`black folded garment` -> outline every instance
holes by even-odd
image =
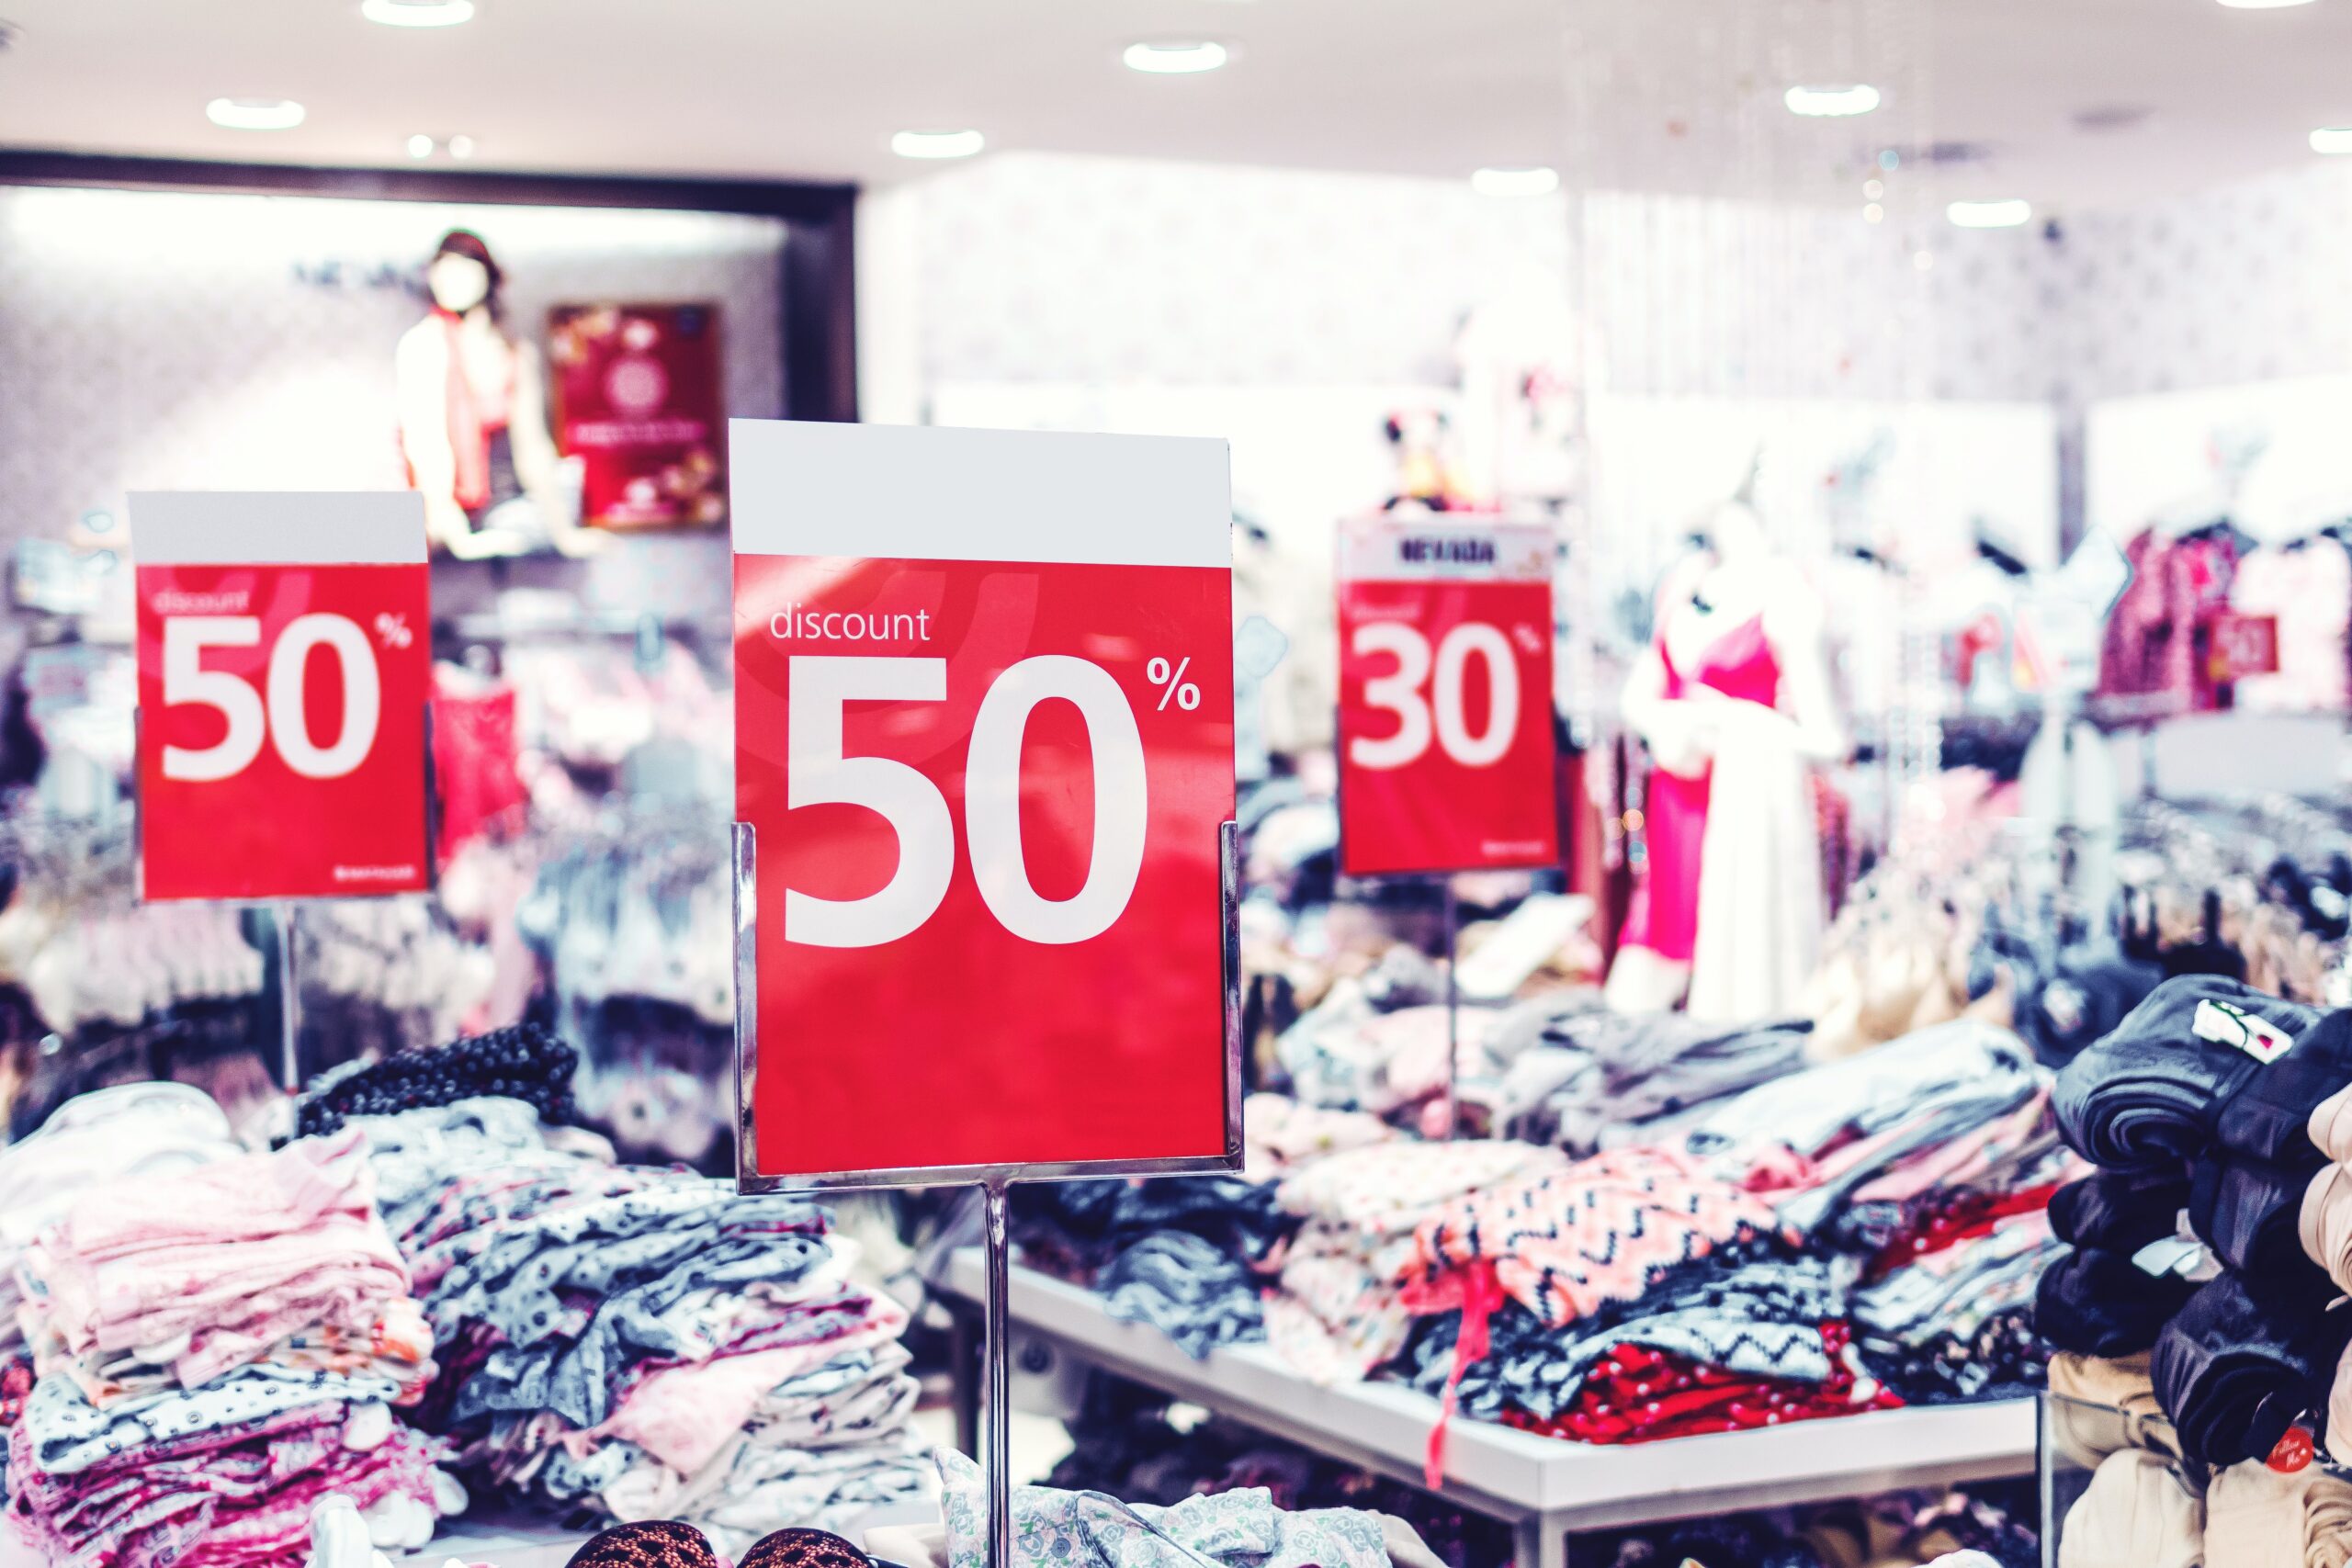
[[[2352,1030],[2339,1030],[2318,1041],[2308,1039],[2324,1016],[2318,1010],[2287,1002],[2229,978],[2198,976],[2174,978],[2156,987],[2110,1035],[2083,1051],[2059,1073],[2052,1101],[2063,1134],[2075,1151],[2108,1170],[2152,1170],[2176,1167],[2222,1143],[2234,1153],[2288,1160],[2312,1107],[2326,1096],[2318,1087],[2332,1077],[2328,1093],[2352,1077]],[[2195,1031],[2200,1004],[2213,1004],[2208,1014],[2226,1026],[2233,1015],[2250,1017],[2296,1040],[2293,1047],[2269,1062],[2234,1043],[2200,1038]]]
[[[2159,1403],[2174,1421],[2186,1458],[2218,1467],[2266,1457],[2299,1417],[2324,1416],[2337,1361],[2352,1336],[2352,1313],[2328,1313],[2333,1289],[2323,1278],[2320,1289],[2251,1291],[2245,1278],[2228,1272],[2200,1287],[2159,1335],[2152,1356],[2151,1375]]]
[[[2198,1288],[2175,1275],[2152,1275],[2134,1265],[2128,1255],[2079,1247],[2046,1269],[2038,1284],[2034,1325],[2041,1338],[2056,1348],[2109,1359],[2148,1350],[2156,1341],[2169,1318],[2188,1302]]]
[[[2307,1176],[2327,1161],[2325,1154],[2312,1141],[2308,1123],[2314,1107],[2352,1082],[2352,1011],[2324,1012],[2307,1028],[2298,1031],[2280,1015],[2283,1010],[2312,1010],[2266,998],[2256,1014],[2297,1035],[2293,1047],[2248,1077],[2215,1115],[2215,1140],[2233,1155],[2273,1161]]]
[[[2048,1207],[2052,1228],[2060,1240],[2075,1247],[2099,1249],[2129,1257],[2152,1242],[2177,1234],[2178,1213],[2190,1203],[2191,1185],[2186,1171],[2177,1167],[2142,1172],[2104,1172],[2064,1186],[2053,1195]]]
[[[2192,1230],[2233,1269],[2250,1277],[2258,1288],[2317,1289],[2324,1282],[2325,1273],[2303,1251],[2299,1229],[2301,1207],[2312,1177],[2308,1171],[2257,1159],[2220,1156],[2199,1163],[2188,1203]]]

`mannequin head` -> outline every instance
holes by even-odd
[[[496,313],[503,275],[485,243],[469,230],[453,230],[441,240],[427,268],[427,284],[435,306],[460,317],[482,306]]]
[[[1723,503],[1710,514],[1701,531],[1706,542],[1719,561],[1729,563],[1746,563],[1767,558],[1773,552],[1761,518],[1752,508],[1738,500]]]

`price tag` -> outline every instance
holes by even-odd
[[[1341,532],[1338,580],[1341,866],[1351,876],[1537,867],[1558,863],[1552,675],[1552,532],[1540,525],[1383,517],[1347,525]]]
[[[423,500],[412,492],[334,494],[149,493],[132,496],[130,509],[137,596],[140,833],[143,897],[154,900],[347,897],[421,890],[427,886],[425,706],[429,692],[429,598]]]
[[[757,916],[747,973],[738,953],[744,1185],[957,1181],[1002,1167],[1025,1173],[1227,1168],[1239,1158],[1238,1066],[1227,1043],[1227,897],[1220,829],[1233,817],[1234,687],[1227,455],[1220,442],[743,421],[731,424],[738,818],[750,829],[755,870],[738,914]]]
[[[2211,634],[2209,672],[2215,683],[2228,683],[2248,677],[2278,673],[2280,667],[2278,624],[2277,615],[2226,613],[2215,618]]]

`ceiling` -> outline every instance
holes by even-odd
[[[356,0],[0,0],[18,36],[0,56],[0,146],[401,167],[411,133],[472,135],[480,167],[895,180],[922,170],[888,152],[893,130],[977,127],[993,147],[1458,176],[1481,164],[1555,164],[1574,181],[1634,188],[1855,199],[1882,145],[1970,142],[1984,158],[1935,173],[1935,197],[2019,195],[2048,209],[2141,201],[2310,162],[2310,129],[2352,120],[2352,0],[2267,11],[2228,10],[2212,0],[481,0],[478,20],[448,30],[393,30],[363,21]],[[1201,36],[1229,43],[1232,64],[1207,77],[1146,77],[1119,64],[1119,48],[1135,39]],[[1779,104],[1791,82],[1858,80],[1882,86],[1885,107],[1852,121],[1799,120]],[[310,117],[290,132],[239,132],[208,124],[203,105],[217,96],[298,98]],[[2084,112],[2143,119],[2121,129],[2081,130]]]

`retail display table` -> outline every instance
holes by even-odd
[[[1567,1568],[1569,1534],[1773,1506],[1857,1496],[1899,1488],[2032,1474],[2036,1465],[2035,1403],[2017,1401],[1886,1412],[1794,1424],[1786,1427],[1624,1447],[1582,1445],[1458,1417],[1449,1428],[1442,1496],[1463,1507],[1512,1525],[1521,1568]],[[1263,1345],[1229,1348],[1195,1361],[1153,1327],[1114,1320],[1089,1291],[1016,1266],[1010,1280],[1013,1324],[1073,1358],[1204,1406],[1317,1452],[1418,1487],[1437,1402],[1401,1384],[1373,1382],[1327,1387],[1308,1382]],[[953,1258],[948,1283],[973,1334],[984,1281],[981,1254],[968,1248]],[[958,1356],[959,1386],[968,1386],[975,1371],[970,1357]]]

